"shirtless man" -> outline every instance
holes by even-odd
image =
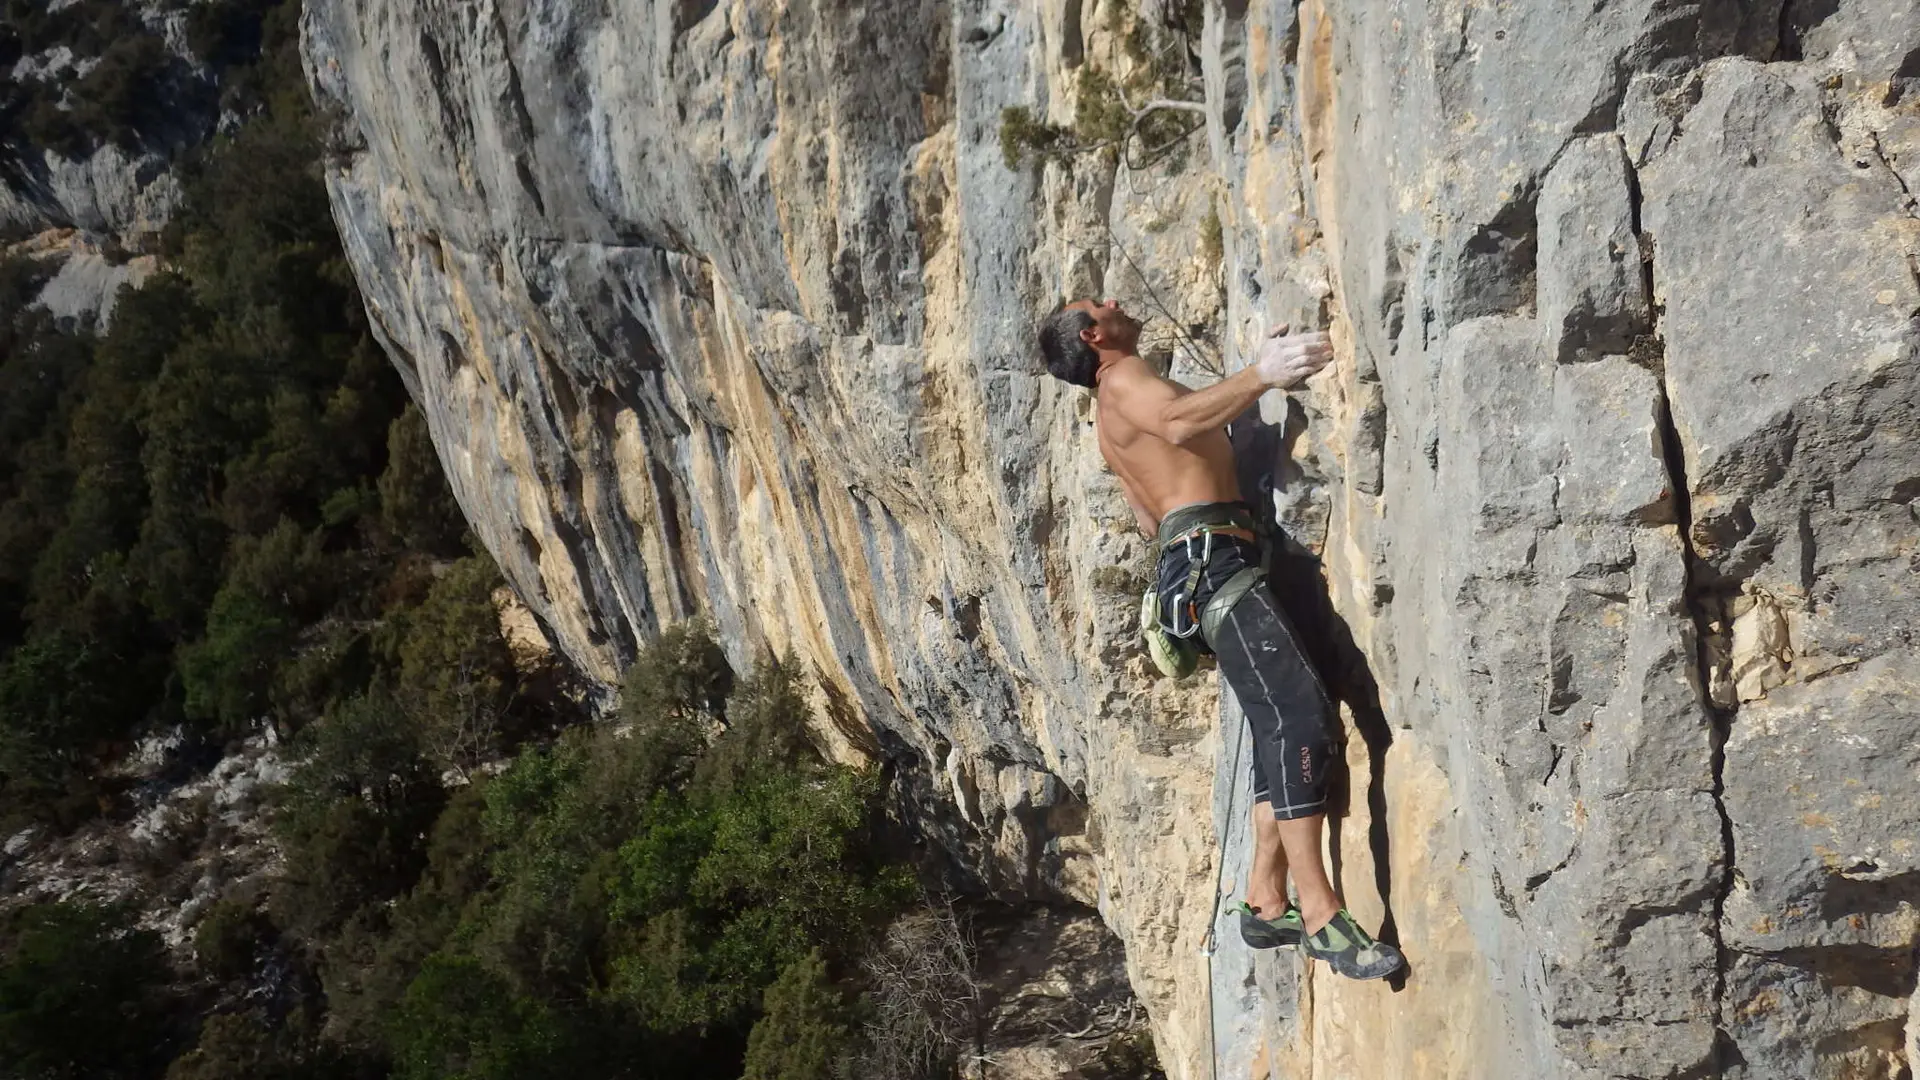
[[[1213,652],[1251,727],[1254,747],[1253,867],[1240,918],[1243,938],[1255,948],[1294,944],[1351,979],[1380,978],[1402,966],[1398,950],[1373,940],[1346,911],[1321,861],[1326,787],[1336,748],[1337,713],[1272,595],[1249,569],[1264,562],[1253,517],[1238,488],[1226,425],[1269,390],[1295,387],[1330,362],[1332,349],[1326,333],[1289,334],[1280,326],[1265,340],[1251,365],[1197,392],[1161,377],[1136,353],[1140,325],[1112,301],[1081,300],[1065,306],[1042,323],[1038,340],[1052,375],[1096,392],[1099,446],[1108,465],[1119,477],[1138,521],[1159,549],[1157,584],[1162,628]],[[1299,905],[1289,903],[1285,887],[1290,871]],[[1223,603],[1208,608],[1217,591]]]

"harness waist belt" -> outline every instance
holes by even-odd
[[[1156,547],[1161,550],[1184,539],[1198,530],[1207,528],[1244,530],[1248,534],[1257,535],[1254,518],[1249,507],[1243,502],[1215,502],[1186,505],[1173,510],[1161,521],[1156,538]]]

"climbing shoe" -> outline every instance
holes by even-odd
[[[1392,946],[1374,940],[1360,927],[1344,907],[1318,932],[1300,936],[1301,949],[1307,956],[1324,961],[1339,975],[1358,980],[1376,979],[1391,974],[1405,962],[1400,952]]]
[[[1270,920],[1264,919],[1248,904],[1241,902],[1237,907],[1241,936],[1250,948],[1261,949],[1297,945],[1302,938],[1304,928],[1300,911],[1290,903],[1278,918]]]

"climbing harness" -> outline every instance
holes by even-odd
[[[1189,567],[1181,588],[1172,595],[1170,605],[1155,581],[1142,597],[1141,631],[1151,659],[1164,676],[1177,679],[1190,675],[1198,666],[1199,650],[1192,640],[1196,633],[1210,646],[1221,623],[1239,600],[1266,576],[1266,545],[1261,543],[1253,516],[1245,508],[1219,504],[1205,504],[1177,509],[1161,523],[1155,551],[1162,556],[1177,545],[1184,547]],[[1262,550],[1261,564],[1240,569],[1218,588],[1203,607],[1195,601],[1199,585],[1210,562],[1216,533],[1251,538]],[[1171,607],[1171,623],[1166,621],[1166,609]]]

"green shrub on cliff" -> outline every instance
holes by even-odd
[[[1168,159],[1180,165],[1191,137],[1204,126],[1196,51],[1204,23],[1204,5],[1197,0],[1182,0],[1160,6],[1157,20],[1125,3],[1106,4],[1107,29],[1117,43],[1117,55],[1104,61],[1090,58],[1079,67],[1072,92],[1075,108],[1071,124],[1048,123],[1024,105],[1003,108],[999,136],[1006,167],[1016,170],[1026,158],[1058,162],[1109,150],[1131,170],[1142,171]]]

